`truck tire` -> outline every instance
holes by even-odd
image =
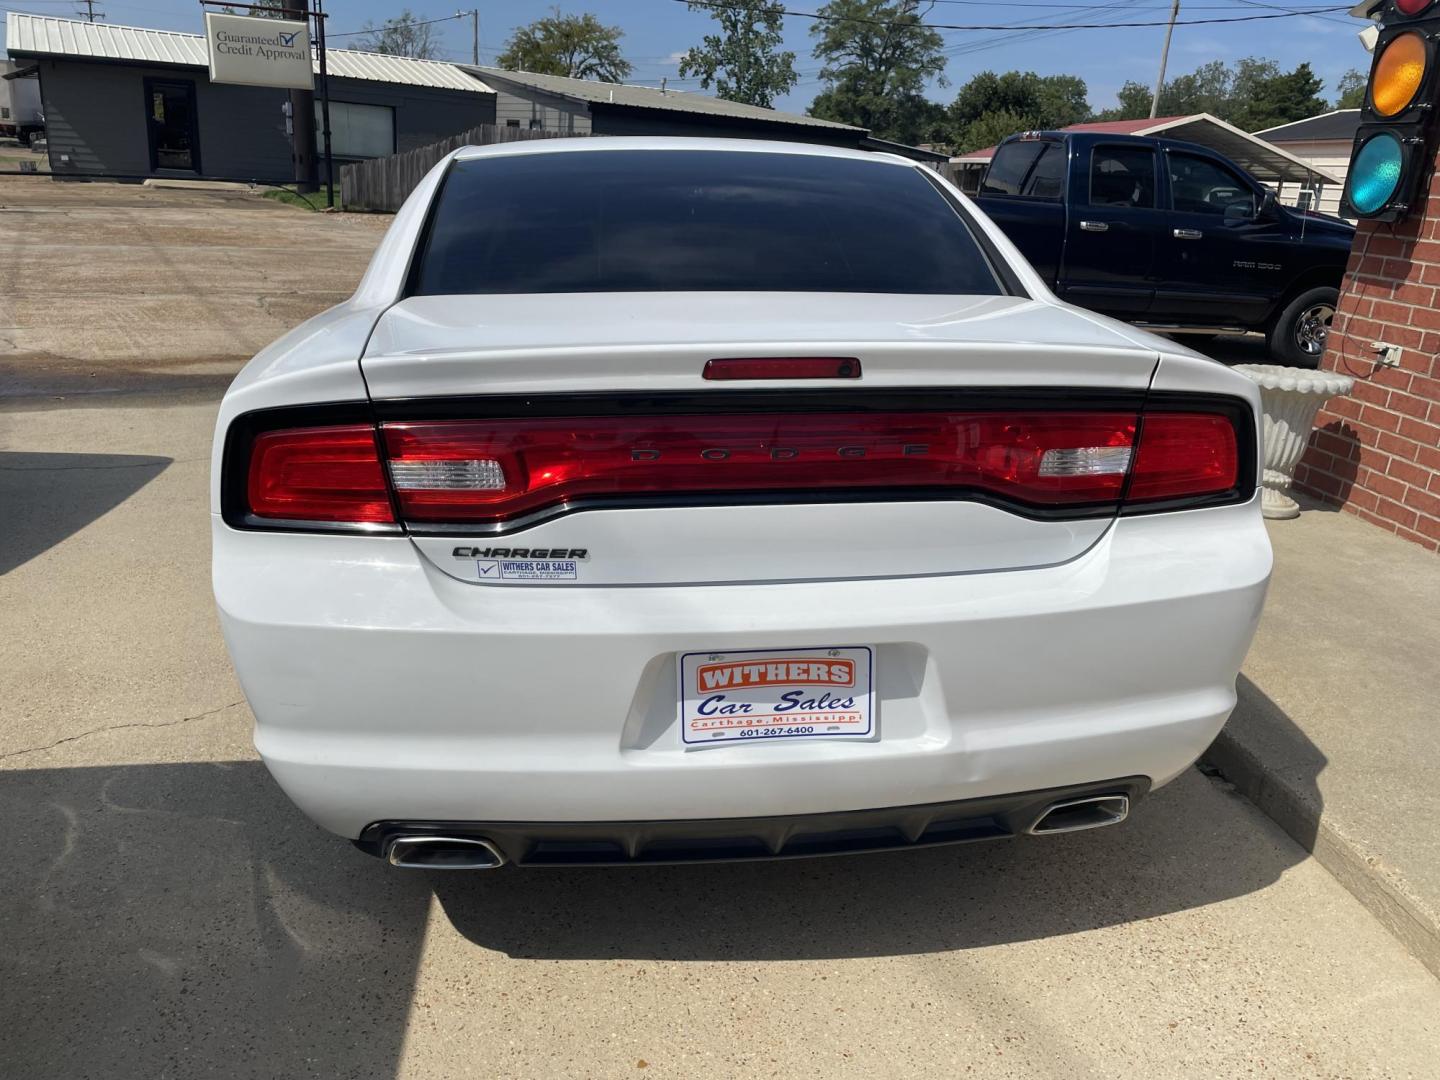
[[[1281,313],[1268,336],[1269,351],[1276,363],[1286,366],[1309,368],[1317,368],[1324,354],[1327,335],[1338,301],[1338,291],[1335,287],[1321,286],[1306,290],[1294,297]]]

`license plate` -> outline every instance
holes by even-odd
[[[873,651],[866,646],[685,653],[679,663],[679,695],[682,743],[688,748],[721,743],[808,739],[869,738],[874,731]]]

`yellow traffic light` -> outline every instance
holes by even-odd
[[[1400,34],[1386,43],[1375,61],[1370,87],[1371,105],[1378,114],[1387,117],[1395,116],[1411,104],[1422,83],[1427,66],[1428,52],[1426,41],[1419,32],[1410,31]]]

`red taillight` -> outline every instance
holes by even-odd
[[[1238,486],[1239,454],[1235,429],[1228,417],[1212,414],[1184,413],[1149,413],[1144,418],[1130,486],[1126,498],[1127,503],[1190,498],[1230,491]]]
[[[1112,503],[1118,500],[1129,464],[1136,423],[1134,413],[1019,413],[888,412],[866,413],[590,417],[382,424],[383,439],[402,516],[416,522],[461,521],[499,523],[580,500],[784,492],[805,496],[884,489],[935,493],[972,491],[1041,507]]]
[[[1160,511],[1226,496],[1242,497],[1240,433],[1230,412],[1151,412],[1037,410],[1022,412],[921,411],[653,414],[383,423],[379,432],[367,423],[285,429],[255,434],[248,455],[248,472],[224,482],[240,515],[226,520],[377,526],[395,525],[391,491],[404,521],[501,525],[581,507],[775,498],[819,502],[829,499],[973,497],[1043,514],[1112,514],[1122,502]]]
[[[394,519],[373,429],[369,424],[284,430],[260,434],[253,442],[246,486],[249,512],[259,517],[297,521],[371,523],[392,523]]]

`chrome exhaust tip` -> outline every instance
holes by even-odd
[[[391,841],[386,852],[387,860],[392,866],[417,869],[465,870],[492,869],[503,866],[506,861],[504,854],[490,842],[484,839],[427,835],[402,835]]]
[[[1048,807],[1026,832],[1035,835],[1075,832],[1118,824],[1127,818],[1131,800],[1124,794],[1086,797],[1058,802]]]

